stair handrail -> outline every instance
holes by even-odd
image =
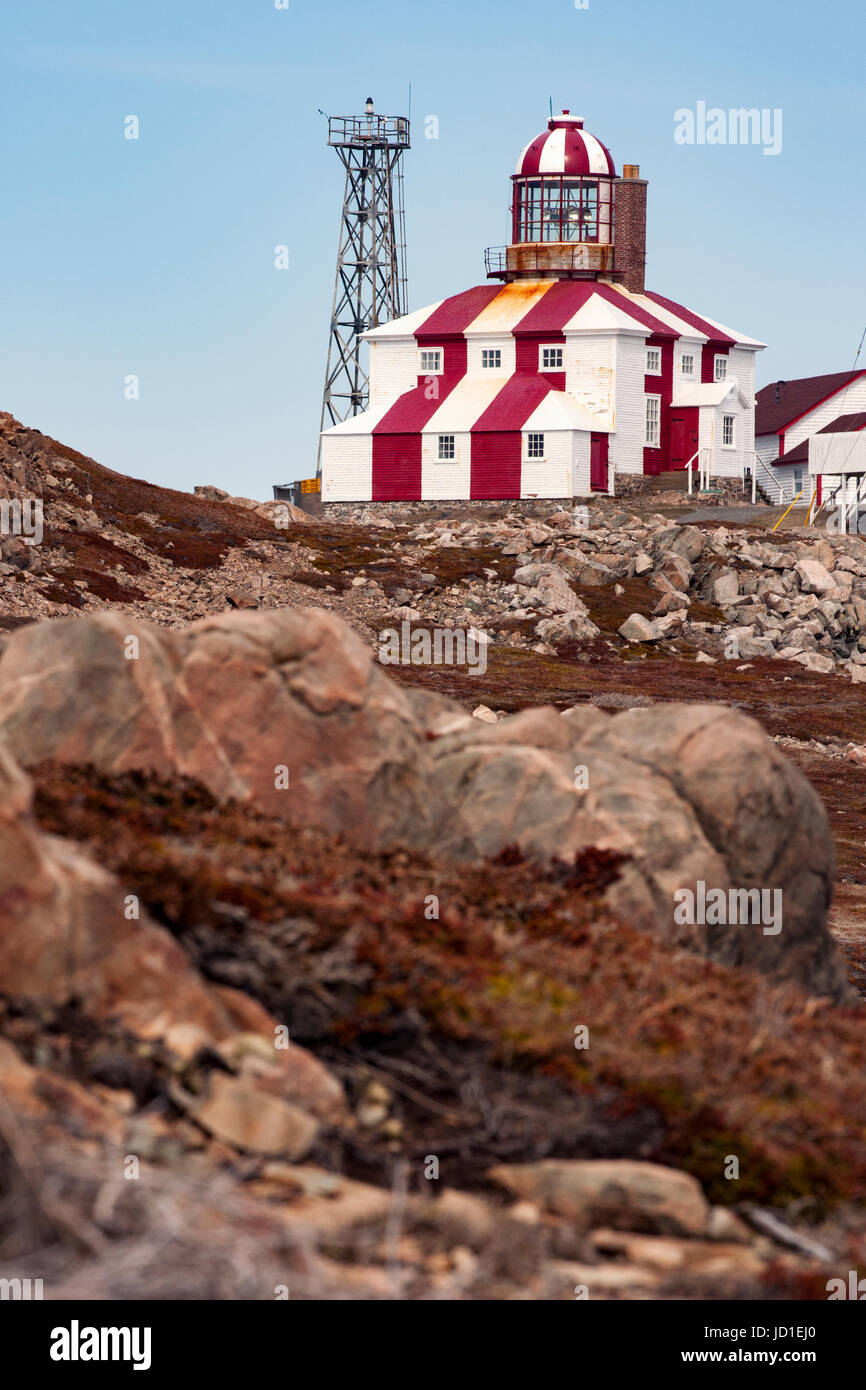
[[[784,486],[773,474],[767,465],[758,453],[754,449],[752,452],[755,463],[758,464],[774,487],[779,489],[779,504],[781,505],[784,500]],[[752,479],[752,501],[754,505],[756,501],[757,469],[753,468]],[[792,497],[793,495],[793,484],[792,486]]]

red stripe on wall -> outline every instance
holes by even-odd
[[[715,355],[727,356],[729,352],[728,340],[715,339],[702,346],[701,367],[701,383],[712,383],[715,379]]]
[[[519,498],[521,493],[522,436],[519,430],[476,433],[474,429],[471,435],[471,468],[470,495],[472,499],[494,500]]]
[[[372,441],[372,501],[409,500],[420,500],[422,495],[422,437],[420,433],[392,434],[379,435],[374,433]]]
[[[520,375],[511,378],[471,428],[470,496],[474,499],[520,498],[523,441],[521,431],[526,421],[552,388],[552,383],[535,375]]]
[[[451,341],[445,340],[445,371],[439,375],[420,378],[417,386],[400,397],[372,431],[372,496],[374,501],[421,498],[421,430],[466,373],[467,346],[464,338]]]
[[[670,452],[671,406],[673,391],[673,361],[674,345],[670,342],[662,342],[655,335],[647,339],[647,346],[661,348],[661,374],[644,375],[644,393],[660,396],[660,448],[645,447],[643,455],[644,474],[653,475],[670,469]]]

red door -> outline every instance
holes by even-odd
[[[670,469],[683,468],[698,450],[698,407],[682,408],[677,413],[671,412]]]
[[[591,433],[590,482],[592,491],[608,491],[608,456],[609,440],[607,434],[597,433]]]

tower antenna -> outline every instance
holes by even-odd
[[[362,116],[330,117],[328,144],[335,149],[346,172],[331,317],[329,345],[321,414],[317,474],[321,472],[321,431],[365,410],[369,396],[369,374],[362,360],[363,333],[407,312],[407,284],[402,155],[410,146],[410,119],[378,115],[369,96]]]

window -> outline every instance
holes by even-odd
[[[562,370],[563,364],[563,349],[560,347],[542,347],[541,352],[541,357],[540,370],[545,371]]]
[[[661,350],[658,348],[648,348],[646,351],[646,372],[649,374],[661,374]]]
[[[494,349],[482,349],[482,362],[481,364],[483,369],[499,369],[502,365],[502,353],[500,348]]]
[[[454,460],[456,456],[455,445],[455,435],[438,435],[438,461],[450,461]]]
[[[793,482],[795,495],[799,493],[803,490],[804,471],[802,467],[796,467],[793,472]]]
[[[544,433],[529,432],[527,436],[527,457],[530,459],[543,459],[544,455]]]
[[[515,184],[514,233],[516,242],[596,242],[610,239],[611,186],[609,180],[592,178],[569,178],[556,174],[521,180]]]
[[[693,376],[695,368],[695,359],[693,354],[688,354],[684,353],[681,358],[681,371],[683,376]]]
[[[654,395],[646,397],[645,430],[645,446],[650,447],[660,447],[660,412],[661,396]]]
[[[735,447],[735,416],[726,413],[722,418],[722,447],[731,448]]]
[[[443,356],[442,349],[436,348],[437,349],[420,350],[420,370],[421,374],[433,374],[442,372],[442,360]]]
[[[716,355],[714,361],[714,381],[724,381],[727,377],[727,357],[723,355]]]

